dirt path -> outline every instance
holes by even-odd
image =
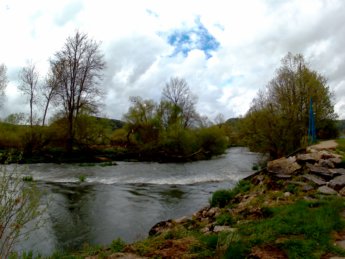
[[[310,146],[309,148],[317,150],[332,149],[332,150],[337,149],[335,148],[339,145],[338,144],[335,140],[328,140],[326,141],[322,141],[318,144]]]

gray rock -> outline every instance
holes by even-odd
[[[333,189],[327,186],[322,186],[318,188],[317,191],[322,194],[331,195],[333,195],[338,194],[336,193],[338,192]]]
[[[306,174],[307,175],[303,175],[303,179],[304,178],[308,180],[319,186],[324,185],[326,185],[326,181],[325,181],[322,179],[314,175]]]
[[[343,160],[339,157],[336,157],[328,159],[335,164],[340,164],[342,161]]]
[[[302,187],[302,190],[306,192],[310,191],[314,189],[313,187],[309,185],[306,185]]]
[[[345,175],[345,168],[333,168],[335,169],[331,169],[329,170],[333,177],[339,176],[341,175]]]
[[[345,240],[341,240],[343,241],[337,241],[336,244],[337,245],[343,249],[345,249]]]
[[[328,159],[320,159],[318,163],[319,166],[324,167],[331,168],[335,168],[335,166],[333,162]]]
[[[317,166],[307,163],[306,165],[309,170],[310,173],[315,175],[319,176],[328,181],[332,179],[333,177],[328,168]]]
[[[343,188],[344,186],[345,188],[345,175],[342,175],[338,176],[333,179],[329,182],[329,186],[334,189],[337,190],[339,190]]]

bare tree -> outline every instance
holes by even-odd
[[[30,115],[29,119],[31,128],[33,125],[33,106],[36,101],[37,95],[36,97],[37,91],[39,76],[39,74],[37,70],[35,65],[31,62],[29,62],[27,66],[22,68],[22,69],[19,74],[20,81],[19,90],[23,92],[23,94],[27,96],[28,98],[29,103],[30,107]]]
[[[192,94],[188,85],[185,79],[176,77],[172,77],[168,83],[166,83],[164,90],[163,88],[162,97],[163,101],[170,102],[173,106],[173,110],[170,119],[172,123],[176,123],[180,119],[183,127],[186,128],[192,126],[193,122],[198,119],[198,115],[195,109],[196,100],[197,100],[196,96]]]
[[[45,81],[42,85],[41,89],[40,90],[44,101],[43,106],[44,104],[44,110],[42,120],[42,126],[44,126],[49,106],[51,102],[57,95],[57,91],[58,85],[57,80],[53,74],[51,73],[50,73],[45,80]]]
[[[2,100],[1,100],[4,95],[4,91],[7,85],[8,79],[7,81],[6,70],[7,70],[5,65],[4,64],[0,64],[0,108],[2,104]]]
[[[56,53],[54,57],[51,61],[51,71],[57,83],[57,93],[62,105],[67,121],[67,150],[70,151],[72,150],[75,137],[75,123],[78,116],[81,111],[88,113],[96,113],[102,92],[98,86],[99,81],[102,77],[102,71],[105,66],[104,58],[99,49],[99,44],[88,38],[87,34],[77,32],[72,37],[68,37],[66,42],[62,49]]]

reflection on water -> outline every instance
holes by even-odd
[[[250,174],[252,165],[257,162],[258,156],[242,148],[230,149],[228,154],[217,159],[184,164],[132,163],[120,162],[118,166],[110,167],[81,167],[70,165],[37,164],[28,166],[31,173],[44,193],[43,202],[48,201],[48,208],[45,216],[46,220],[44,226],[31,235],[29,240],[20,243],[18,250],[32,250],[47,256],[56,250],[75,250],[87,243],[92,244],[107,244],[119,237],[130,243],[147,236],[149,229],[157,222],[190,214],[207,205],[211,193],[220,188],[230,188],[240,179]],[[86,182],[78,184],[78,178],[81,174],[86,176]]]

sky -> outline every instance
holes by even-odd
[[[345,1],[339,0],[194,0],[128,0],[124,1],[92,0],[0,0],[0,29],[2,33],[0,44],[0,63],[6,64],[9,83],[6,90],[6,100],[2,109],[2,118],[11,113],[28,112],[28,105],[24,97],[18,92],[18,71],[30,61],[36,64],[42,79],[48,71],[50,58],[61,49],[67,38],[77,31],[87,33],[89,37],[99,42],[107,64],[102,85],[105,90],[101,115],[111,118],[120,119],[130,106],[129,96],[140,96],[145,99],[152,99],[158,102],[166,82],[172,77],[184,78],[188,83],[190,89],[198,98],[197,111],[212,120],[220,113],[226,118],[244,116],[259,89],[263,89],[274,76],[282,58],[289,52],[303,54],[311,69],[316,70],[328,79],[328,84],[334,95],[335,110],[341,119],[345,118]]]

